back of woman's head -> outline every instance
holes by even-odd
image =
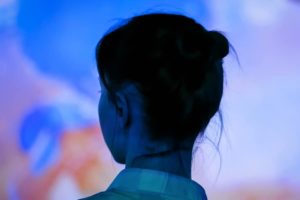
[[[213,115],[218,111],[223,91],[223,72],[222,59],[228,54],[229,48],[228,40],[219,32],[209,31],[192,19],[181,15],[173,14],[148,14],[130,18],[126,23],[106,34],[98,44],[96,50],[97,64],[101,79],[113,100],[115,92],[121,89],[123,84],[130,83],[135,85],[140,91],[143,96],[144,106],[146,117],[145,121],[153,134],[153,136],[159,138],[163,137],[172,138],[176,141],[197,136],[199,132],[203,132]]]

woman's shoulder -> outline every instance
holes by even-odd
[[[108,191],[100,192],[91,196],[81,199],[79,200],[129,200],[134,199],[134,196],[130,196],[130,195],[119,192],[113,191],[109,190],[111,191]]]
[[[100,200],[104,199],[113,200],[117,199],[118,200],[180,200],[184,199],[188,200],[206,200],[207,198],[204,190],[201,185],[190,179],[161,171],[147,169],[131,168],[126,168],[119,173],[113,181],[106,191],[96,194],[82,200]]]
[[[152,193],[146,193],[148,192],[143,193],[139,193],[137,192],[135,193],[126,191],[122,191],[114,189],[111,189],[106,191],[98,193],[89,197],[87,197],[79,200],[173,200],[173,198],[163,197],[163,196]]]
[[[98,193],[89,197],[87,197],[79,200],[182,200],[182,198],[178,198],[178,196],[173,196],[162,194],[146,192],[136,192],[136,193],[125,191],[121,191],[113,189],[111,190],[110,190]]]

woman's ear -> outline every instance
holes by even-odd
[[[115,96],[115,103],[118,120],[118,122],[121,128],[126,128],[128,126],[130,117],[129,108],[129,103],[125,93],[121,92],[117,92]]]

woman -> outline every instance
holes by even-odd
[[[191,179],[192,150],[195,139],[202,136],[205,129],[213,115],[218,111],[223,91],[223,74],[222,59],[228,54],[229,48],[228,40],[220,33],[213,31],[208,31],[194,20],[182,15],[157,13],[138,16],[131,18],[122,25],[106,34],[97,45],[96,56],[102,91],[101,99],[99,103],[99,113],[100,123],[105,141],[116,161],[125,164],[126,168],[118,175],[106,191],[97,194],[87,199],[189,199],[207,199],[204,189]]]

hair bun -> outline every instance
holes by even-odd
[[[210,38],[212,43],[211,52],[213,55],[214,59],[223,59],[227,54],[228,56],[229,50],[229,43],[225,36],[219,32],[215,31],[208,31],[208,34]]]

